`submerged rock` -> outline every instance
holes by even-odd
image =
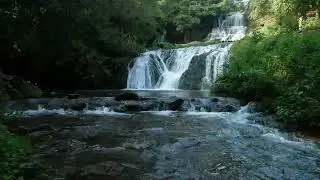
[[[145,111],[156,110],[157,104],[157,102],[156,101],[148,100],[146,101],[124,101],[118,106],[116,106],[112,107],[113,110],[117,112],[121,112],[136,111]]]

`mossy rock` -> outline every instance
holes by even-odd
[[[0,101],[5,101],[11,99],[30,98],[38,98],[42,96],[42,92],[40,88],[30,82],[24,80],[16,76],[8,76],[0,72]]]
[[[8,87],[7,91],[11,98],[37,98],[42,96],[42,91],[38,87],[31,83],[23,80],[20,78],[16,77],[12,77],[12,78],[7,87]]]

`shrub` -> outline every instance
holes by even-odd
[[[261,101],[272,100],[267,105],[273,105],[273,101],[276,101],[275,106],[275,112],[278,116],[280,121],[288,125],[298,128],[320,127],[319,117],[320,115],[320,51],[320,32],[311,32],[299,34],[285,29],[280,30],[275,28],[275,32],[269,31],[259,30],[259,32],[254,33],[239,42],[235,43],[232,49],[229,70],[219,78],[212,90],[214,93],[239,98],[248,101]]]
[[[14,135],[10,133],[4,125],[0,124],[0,179],[7,180],[26,180],[30,179],[31,180],[35,179],[36,175],[40,175],[38,171],[40,166],[36,160],[31,158],[31,146],[28,140],[23,137]]]
[[[218,81],[215,85],[213,91],[217,94],[230,96],[243,99],[246,101],[261,101],[263,97],[274,97],[277,92],[274,82],[268,78],[264,72],[251,69],[251,70],[241,72],[237,73],[229,72],[223,75]]]

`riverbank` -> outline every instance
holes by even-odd
[[[304,131],[304,129],[315,128],[320,129],[319,114],[320,116],[320,95],[318,90],[320,86],[320,73],[319,59],[320,49],[319,45],[320,39],[320,32],[317,31],[305,33],[298,33],[291,31],[285,31],[275,28],[267,28],[263,30],[253,32],[244,39],[235,44],[232,48],[229,69],[222,75],[213,88],[214,93],[242,99],[246,101],[260,101],[265,107],[266,113],[275,113],[279,121],[290,128],[300,131]]]

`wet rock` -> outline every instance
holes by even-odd
[[[178,99],[169,104],[169,109],[174,111],[181,110],[182,106],[184,102],[184,100],[182,99]]]
[[[227,168],[226,166],[220,166],[222,167],[218,167],[217,170],[219,171],[223,170]]]
[[[66,179],[75,179],[79,180],[96,179],[118,178],[120,178],[125,168],[119,164],[114,162],[103,162],[103,163],[91,165],[86,166],[82,168],[76,168],[72,167],[66,168],[67,172],[66,173]]]
[[[139,102],[136,102],[132,103],[128,103],[120,106],[124,106],[121,108],[126,111],[142,111],[142,107],[141,104],[137,103]]]
[[[120,94],[116,96],[115,95],[115,100],[117,101],[132,100],[139,100],[139,97],[136,93],[132,92],[125,92]]]
[[[239,111],[241,107],[240,105],[240,101],[236,99],[232,98],[218,98],[217,97],[218,101],[215,99],[213,100],[217,101],[213,109],[210,109],[214,112],[235,112]]]
[[[69,94],[65,97],[68,99],[75,99],[80,98],[80,94]]]
[[[240,110],[240,104],[238,100],[230,98],[221,98],[216,97],[216,98],[205,99],[201,99],[195,98],[190,100],[190,108],[194,108],[195,111],[215,112],[235,112],[239,110]]]
[[[37,126],[30,129],[29,132],[30,133],[38,131],[58,131],[53,127],[51,126],[53,125],[47,124],[39,124],[41,125],[37,125]]]
[[[44,107],[44,108],[49,109],[58,109],[66,107],[68,107],[68,105],[69,105],[71,101],[65,98],[54,98],[46,104],[40,104],[45,106]]]
[[[70,107],[71,110],[79,111],[83,111],[86,107],[86,103],[81,103],[77,104],[72,104]]]
[[[263,112],[263,108],[262,105],[256,102],[250,102],[249,104],[248,102],[247,109],[247,113],[256,113]]]
[[[179,88],[180,89],[200,90],[202,85],[202,78],[204,77],[205,73],[206,63],[205,58],[207,57],[208,53],[203,54],[199,55],[193,57],[190,63],[188,70],[182,74],[180,81]]]
[[[155,108],[157,105],[155,101],[123,101],[123,103],[118,106],[113,107],[112,109],[116,112],[128,112],[147,111],[155,109]]]

